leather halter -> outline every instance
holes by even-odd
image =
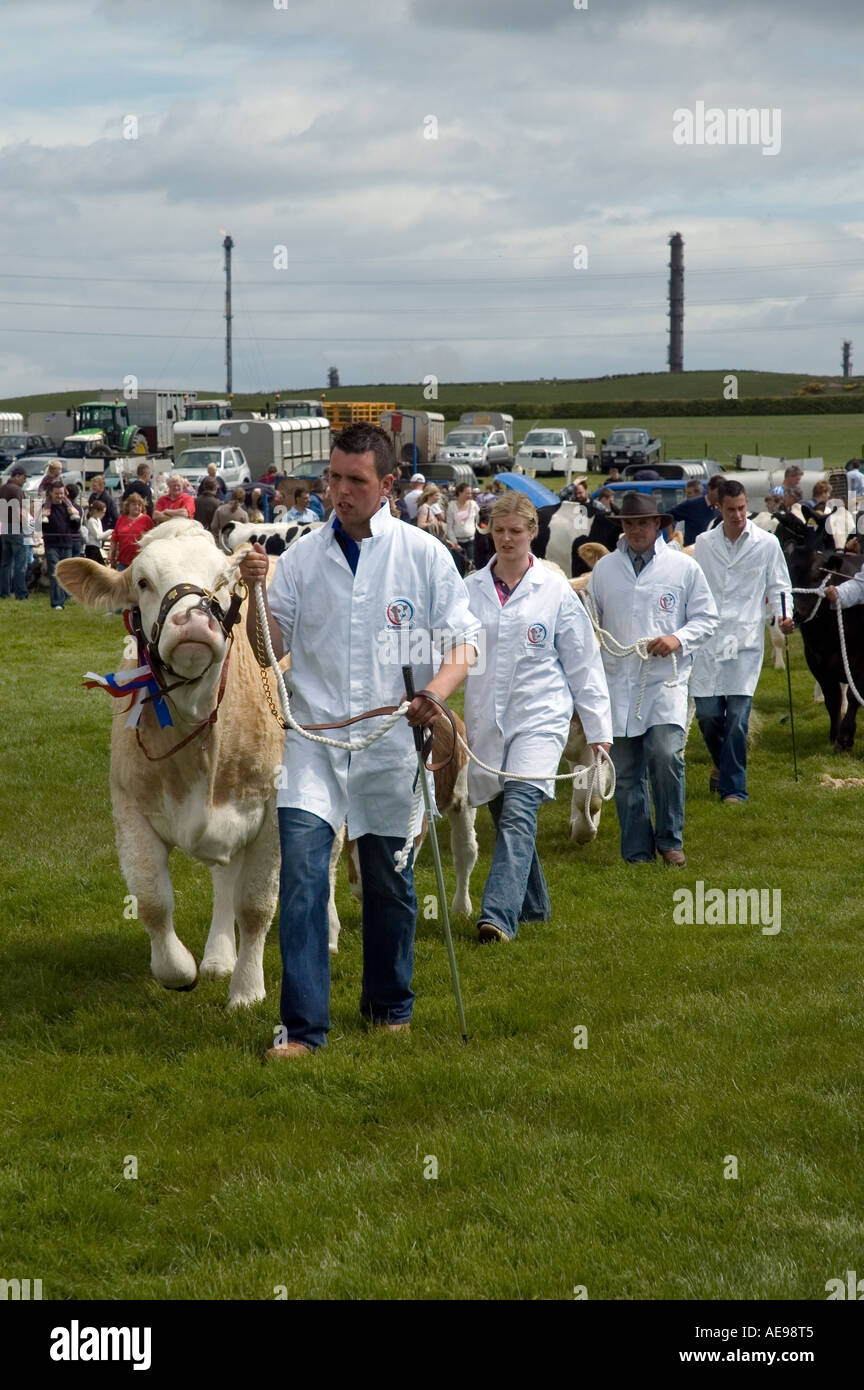
[[[150,755],[144,746],[138,725],[135,730],[138,746],[149,761],[160,761],[173,755],[215,724],[226,687],[229,662],[234,638],[233,629],[239,619],[241,606],[246,595],[246,584],[235,585],[227,609],[223,609],[215,598],[215,590],[208,591],[186,582],[172,585],[164,596],[156,619],[151,628],[150,641],[144,634],[140,608],[136,605],[129,612],[130,627],[145,655],[162,695],[167,694],[179,687],[200,680],[213,664],[215,657],[196,678],[179,677],[170,685],[165,684],[164,673],[177,674],[159,655],[158,646],[168,613],[183,598],[193,594],[200,595],[200,601],[187,611],[200,610],[215,621],[229,643],[223,662],[216,704],[210,715],[196,725],[192,732],[162,755]]]
[[[226,639],[230,637],[232,629],[239,619],[240,610],[245,594],[236,589],[232,594],[228,608],[224,610],[215,598],[215,590],[208,591],[192,584],[180,583],[172,586],[164,596],[156,619],[151,628],[149,641],[145,636],[139,606],[131,608],[130,619],[133,632],[144,649],[158,679],[160,669],[177,675],[162,659],[157,650],[169,611],[182,599],[193,594],[201,596],[199,602],[186,611],[200,610],[217,623]],[[179,677],[177,684],[190,683],[190,679]]]

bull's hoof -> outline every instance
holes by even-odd
[[[227,1012],[233,1012],[239,1008],[249,1007],[262,1000],[266,997],[266,992],[262,985],[259,991],[254,989],[247,992],[230,995],[227,1004]]]
[[[174,962],[164,963],[160,973],[153,969],[154,978],[165,988],[178,992],[189,992],[197,986],[199,975],[198,964],[194,955],[184,947],[185,959],[180,963]]]
[[[191,983],[176,986],[166,985],[164,988],[173,989],[177,992],[190,992],[196,988],[198,981],[198,976],[196,973],[196,978]]]
[[[205,956],[201,963],[198,976],[202,979],[216,979],[228,977],[232,974],[236,964],[236,960],[227,960]]]

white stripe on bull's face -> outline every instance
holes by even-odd
[[[182,534],[169,534],[166,523],[145,537],[139,553],[132,562],[132,593],[141,613],[143,633],[151,641],[162,602],[174,585],[188,583],[210,592],[228,577],[225,558],[202,527],[198,535],[184,526]],[[220,665],[225,656],[227,640],[217,622],[197,606],[201,601],[200,595],[192,594],[178,599],[166,615],[158,642],[158,653],[162,661],[180,676],[188,680],[197,680],[208,668]],[[216,596],[221,607],[226,609],[231,595],[226,582]]]

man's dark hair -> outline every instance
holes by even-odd
[[[145,472],[152,471],[148,463],[142,462],[137,465],[136,474],[137,478],[143,478]]]
[[[717,488],[718,499],[722,502],[727,497],[732,498],[746,495],[746,491],[744,486],[738,479],[723,479],[719,484]]]
[[[18,476],[27,477],[27,469],[21,466],[11,468],[10,479],[11,480]]]
[[[378,426],[363,422],[358,422],[347,427],[333,440],[332,448],[350,455],[361,455],[369,452],[373,453],[377,478],[381,479],[398,471],[393,443],[389,435]]]
[[[723,473],[718,475],[714,475],[707,481],[706,489],[709,490],[716,491],[725,480]]]
[[[296,503],[297,498],[304,494],[310,494],[309,487],[302,485],[295,487],[293,495]]]
[[[200,491],[202,495],[218,495],[219,491],[218,485],[215,479],[207,476],[202,482]]]

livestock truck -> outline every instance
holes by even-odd
[[[317,477],[330,461],[330,421],[325,417],[297,417],[283,420],[260,419],[222,421],[218,431],[218,443],[242,449],[254,482],[273,470],[277,476]]]
[[[392,438],[398,461],[408,475],[424,468],[434,460],[444,437],[444,414],[422,410],[399,410],[389,408],[381,411],[380,425]]]

